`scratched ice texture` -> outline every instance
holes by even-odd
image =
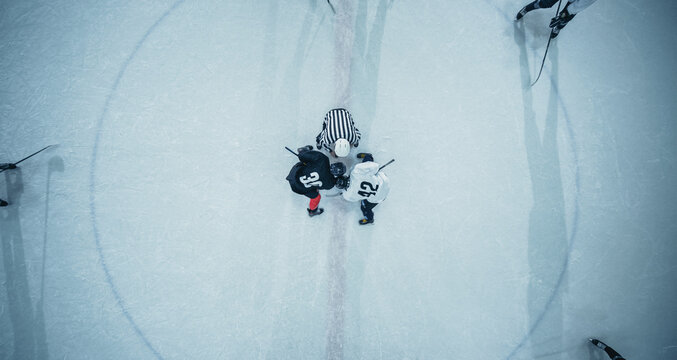
[[[586,342],[589,337],[599,337],[629,359],[677,359],[677,69],[676,2],[664,0],[600,0],[579,14],[550,45],[541,78],[532,86],[541,64],[555,7],[531,12],[518,24],[512,19],[524,2],[500,0],[407,0],[191,1],[187,0],[119,1],[8,0],[0,2],[0,162],[15,162],[48,145],[59,144],[0,174],[0,197],[11,203],[0,211],[2,254],[0,275],[0,359],[497,359],[604,359],[603,353]],[[380,164],[397,159],[384,170],[393,185],[387,200],[375,208],[375,224],[361,228],[359,206],[325,191],[321,204],[326,213],[309,219],[306,198],[292,193],[284,179],[296,159],[283,148],[313,144],[326,112],[333,107],[348,107],[364,137],[356,151],[370,151]]]

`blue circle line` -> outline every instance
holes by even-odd
[[[128,67],[144,44],[149,37],[168,16],[182,4],[185,0],[178,0],[152,24],[137,43],[128,57],[123,63],[113,85],[110,89],[101,114],[98,119],[90,166],[90,184],[89,188],[90,208],[90,216],[92,224],[96,247],[106,280],[112,291],[117,304],[134,331],[144,344],[153,354],[158,359],[163,359],[162,355],[156,349],[138,325],[129,311],[116,285],[106,261],[101,243],[101,238],[97,222],[96,199],[95,200],[96,184],[96,167],[103,124],[108,112],[111,101],[118,89],[120,83],[125,74]]]

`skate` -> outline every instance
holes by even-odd
[[[322,214],[324,210],[322,210],[324,209],[319,207],[314,210],[309,209],[309,208],[307,209],[309,217],[311,217]]]
[[[9,205],[7,201],[0,199],[0,207],[4,207]]]
[[[607,345],[599,340],[591,338],[591,339],[588,340],[594,345],[600,348],[600,349],[604,349],[608,346]]]
[[[515,21],[519,21],[525,14],[535,9],[534,3],[530,3],[522,8],[517,14],[515,18]]]
[[[371,219],[372,220],[365,218],[359,220],[359,225],[363,225],[372,224],[375,222],[373,221],[375,220]]]

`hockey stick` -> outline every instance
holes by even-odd
[[[540,77],[544,66],[545,59],[546,59],[549,48],[549,46],[553,37],[552,36],[554,32],[554,27],[551,31],[544,55],[542,61],[538,75],[536,79],[530,86],[533,87]],[[560,9],[562,0],[559,0],[556,15],[556,18],[559,14]]]
[[[298,157],[299,155],[293,151],[289,148],[285,146],[285,150],[286,149],[293,154]]]
[[[554,31],[555,30],[551,30],[551,34],[548,41],[546,48],[545,54],[544,54],[541,66],[537,77],[533,83],[530,85],[532,88],[539,79],[541,75],[546,57],[548,52],[549,46],[552,39],[552,34]]]
[[[15,165],[15,166],[24,161],[32,157],[49,148],[56,146],[54,143],[53,145],[49,145],[34,153],[12,164]],[[1,171],[0,169],[0,173],[4,171],[8,169],[2,169]]]
[[[336,13],[335,9],[330,0],[327,0],[327,1],[331,8],[333,13],[336,14]]]
[[[378,171],[380,171],[387,166],[395,161],[395,159],[390,160],[388,163],[387,163],[379,168]]]

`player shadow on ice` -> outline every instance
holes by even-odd
[[[530,14],[516,23],[513,18],[511,21],[520,27],[522,27],[523,34],[528,34],[528,37],[524,37],[523,41],[526,48],[535,52],[532,57],[540,59],[546,46],[552,30],[548,27],[549,20],[554,16],[554,12],[546,11],[534,11],[529,13]]]
[[[9,315],[13,340],[1,339],[8,344],[12,343],[13,345],[5,347],[0,352],[0,357],[7,358],[33,360],[44,360],[48,359],[46,336],[43,312],[40,305],[34,310],[31,298],[28,270],[24,248],[25,248],[20,219],[21,198],[24,188],[21,168],[10,171],[5,171],[5,177],[7,192],[7,199],[10,205],[0,210],[0,235],[2,243],[3,269],[6,277],[5,282]]]
[[[48,349],[46,339],[45,327],[44,306],[45,271],[47,260],[48,231],[49,217],[49,201],[51,193],[50,188],[52,173],[64,171],[64,166],[62,158],[58,156],[53,156],[49,161],[48,165],[46,185],[45,198],[44,228],[43,237],[41,273],[40,290],[40,296],[36,306],[36,320],[37,330],[40,331],[37,344],[37,355],[36,359],[44,360],[48,359]]]
[[[528,343],[533,357],[538,358],[546,356],[550,359],[562,359],[564,354],[563,347],[563,323],[562,296],[567,287],[566,270],[568,259],[568,246],[565,217],[565,207],[557,136],[559,99],[557,90],[558,72],[558,51],[556,42],[552,43],[548,57],[550,65],[550,90],[542,139],[536,121],[531,83],[532,79],[525,39],[525,30],[521,24],[514,23],[514,39],[520,50],[520,67],[524,120],[524,138],[532,188],[533,204],[529,218],[528,248],[529,276],[527,303],[529,317],[528,332],[510,356],[509,359]]]

